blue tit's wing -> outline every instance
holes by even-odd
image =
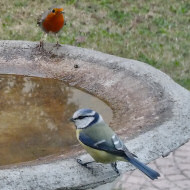
[[[138,157],[136,155],[130,152],[124,144],[122,140],[115,134],[112,136],[112,141],[116,149],[121,151],[125,152],[126,156],[130,157],[128,158],[133,157]]]
[[[151,179],[153,180],[158,178],[160,175],[160,174],[147,166],[142,163],[133,157],[136,157],[136,155],[132,154],[127,148],[117,135],[116,134],[112,136],[113,145],[114,144],[116,149],[119,150],[123,151],[125,154],[125,159],[127,160],[136,167],[140,170]]]
[[[123,150],[116,149],[114,145],[111,141],[109,142],[104,139],[98,140],[92,138],[85,133],[81,132],[80,132],[79,136],[79,140],[84,144],[90,147],[98,150],[102,150],[115,155],[120,156],[125,156],[125,154]]]
[[[135,158],[136,156],[130,152],[118,136],[115,134],[112,135],[110,141],[105,139],[97,140],[87,135],[86,133],[80,132],[79,136],[79,140],[84,144],[90,147],[98,150],[102,150],[115,155],[118,156],[120,156],[124,158],[140,170],[151,179],[153,180],[158,178],[160,175],[160,174],[142,163]]]

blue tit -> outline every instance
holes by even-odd
[[[160,174],[142,163],[136,159],[134,154],[130,153],[129,151],[122,141],[114,132],[104,121],[101,115],[94,111],[90,109],[78,109],[73,115],[71,119],[75,124],[76,128],[76,134],[77,138],[80,143],[93,158],[96,162],[105,163],[110,163],[114,170],[119,174],[119,172],[117,168],[116,161],[128,161],[141,171],[151,179],[153,180],[159,178]],[[86,166],[80,161],[79,163]]]

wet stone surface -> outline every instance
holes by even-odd
[[[28,77],[13,75],[0,75],[0,152],[0,166],[10,164],[34,160],[49,155],[62,153],[66,158],[73,150],[77,151],[79,149],[75,134],[75,127],[69,120],[77,109],[84,107],[90,107],[102,113],[106,121],[109,122],[112,117],[112,111],[106,104],[95,97],[88,94],[75,88],[70,87],[63,82],[53,79],[46,79],[34,77]]]

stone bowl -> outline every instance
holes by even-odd
[[[0,41],[0,74],[15,74],[29,76],[35,76],[45,78],[54,78],[65,82],[70,85],[83,90],[97,97],[107,103],[113,111],[113,116],[110,125],[124,141],[129,150],[137,155],[140,161],[147,163],[161,156],[166,156],[173,151],[188,141],[190,137],[190,92],[176,83],[168,76],[162,72],[144,63],[137,61],[118,57],[91,50],[65,45],[56,48],[53,44],[45,43],[44,50],[39,50],[37,42],[15,41]],[[113,181],[118,175],[111,169],[110,165],[106,165],[94,163],[90,165],[94,170],[89,170],[80,166],[76,161],[76,158],[81,158],[88,161],[91,158],[84,152],[74,152],[68,159],[60,155],[56,157],[52,157],[14,165],[0,167],[0,184],[1,190],[14,189],[26,190],[31,189],[85,189],[98,186],[105,183]],[[134,169],[130,164],[123,162],[118,162],[118,168],[122,173]]]

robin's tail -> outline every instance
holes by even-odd
[[[132,157],[128,158],[130,157],[126,157],[127,161],[128,161],[141,171],[151,179],[153,180],[158,178],[160,175],[160,174],[147,166],[142,163],[136,159]]]

